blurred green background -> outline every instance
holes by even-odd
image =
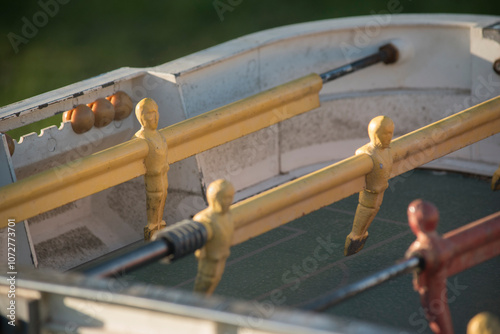
[[[466,13],[500,15],[500,5],[498,0],[445,0],[439,1],[393,0],[350,1],[328,0],[306,1],[281,0],[267,1],[251,0],[115,1],[40,0],[36,1],[10,1],[1,11],[0,30],[2,37],[0,47],[0,107],[8,104],[125,66],[140,67],[158,65],[237,37],[261,30],[294,23],[358,15],[373,15],[395,4],[401,6],[403,13]],[[27,21],[32,22],[36,19],[43,23],[43,17],[37,15],[45,5],[51,12],[45,25],[37,29],[33,36],[22,41],[13,35],[24,38],[22,30]],[[8,37],[17,44],[17,53]],[[222,11],[227,10],[220,16],[216,8]]]

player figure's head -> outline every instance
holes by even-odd
[[[389,148],[393,135],[394,129],[394,125],[393,120],[386,116],[377,116],[370,121],[368,128],[368,132],[372,145],[382,148]]]
[[[467,328],[467,334],[487,334],[500,333],[500,321],[498,317],[492,313],[488,312],[481,312],[472,318],[469,322]]]
[[[222,179],[218,179],[210,184],[207,190],[207,200],[210,208],[216,212],[221,213],[225,213],[229,211],[230,206],[232,203],[235,191],[233,185],[229,181]]]
[[[137,105],[135,110],[136,116],[140,123],[143,129],[155,130],[157,129],[159,116],[158,111],[158,106],[154,100],[150,98],[143,98]]]

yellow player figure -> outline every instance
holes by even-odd
[[[362,249],[368,237],[368,228],[378,212],[383,199],[384,192],[388,187],[388,180],[391,173],[393,162],[390,146],[394,130],[394,123],[389,117],[383,116],[377,116],[370,121],[368,128],[368,132],[371,142],[363,146],[356,151],[356,155],[361,154],[366,154],[370,155],[373,161],[373,168],[371,172],[366,175],[366,185],[364,190],[359,193],[359,203],[356,210],[351,233],[346,238],[344,253],[345,256],[353,255]]]
[[[192,220],[202,223],[206,227],[208,234],[207,242],[204,247],[196,251],[195,254],[198,259],[198,270],[193,291],[209,295],[213,293],[221,278],[224,270],[226,261],[230,254],[230,248],[233,236],[234,228],[230,208],[234,195],[234,188],[231,183],[223,179],[219,179],[210,184],[207,191],[207,195],[208,207],[195,215]]]
[[[494,173],[492,177],[491,188],[494,191],[500,190],[500,168],[498,168]]]
[[[500,319],[493,314],[489,312],[481,312],[472,318],[469,322],[467,328],[467,334],[496,334],[500,333]]]
[[[145,98],[138,103],[135,110],[136,116],[142,127],[135,135],[135,137],[144,139],[148,144],[149,149],[148,154],[145,160],[146,172],[144,177],[146,190],[147,220],[147,226],[144,227],[144,240],[150,240],[153,233],[166,225],[165,221],[162,220],[165,203],[167,195],[168,183],[167,174],[169,167],[167,160],[167,153],[168,149],[165,137],[157,130],[159,116],[158,107],[155,101],[149,98]]]

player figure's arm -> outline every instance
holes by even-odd
[[[500,190],[500,166],[494,173],[492,177],[491,186],[491,188],[493,191]]]

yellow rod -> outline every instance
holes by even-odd
[[[394,162],[391,177],[398,175],[474,143],[500,132],[500,96],[499,96],[433,123],[395,139],[391,144]]]
[[[319,93],[322,87],[322,81],[319,75],[311,74],[268,90],[261,93],[241,100],[189,119],[160,130],[167,139],[169,150],[168,163],[175,162],[251,133],[320,106]]]
[[[1,188],[0,197],[0,211],[9,206],[13,205],[17,202],[28,201],[34,198],[42,196],[59,188],[62,188],[77,182],[95,174],[99,174],[107,170],[115,169],[123,164],[136,160],[144,159],[147,153],[148,148],[146,144],[139,140],[135,139],[91,155],[60,166],[55,167],[40,173],[36,174],[14,183],[5,186]]]
[[[373,163],[369,155],[363,155],[354,156],[332,165],[254,196],[235,204],[231,208],[236,231],[233,240],[233,244],[237,244],[270,229],[270,223],[273,228],[288,222],[355,193],[362,189],[365,183],[364,176],[373,168]]]
[[[148,151],[148,145],[137,138],[121,144],[34,175],[22,180],[0,188],[0,228],[7,226],[8,218],[15,218],[17,223],[36,215],[127,181],[145,173],[144,160]],[[230,141],[310,110],[319,107],[319,92],[322,87],[322,81],[318,74],[311,74],[255,95],[160,130],[166,137],[169,148],[169,164]]]
[[[365,184],[365,176],[371,169],[373,163],[368,155],[363,154],[351,157],[332,165],[257,195],[235,204],[231,207],[235,224],[235,231],[232,244],[235,245],[266,232],[272,229],[362,190]],[[391,144],[394,163],[392,177],[393,177],[483,139],[500,132],[500,96],[419,129],[393,140]]]

